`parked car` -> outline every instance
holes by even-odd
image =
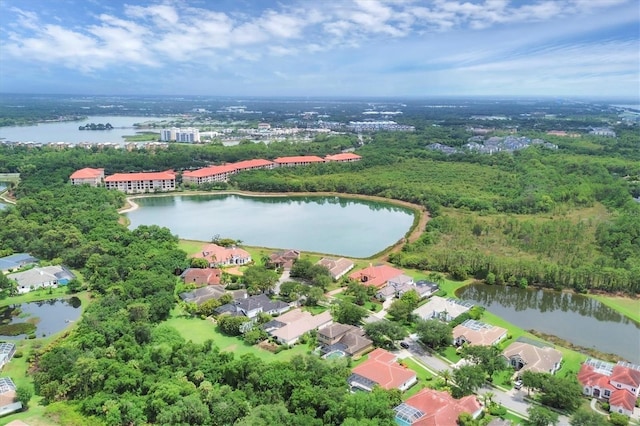
[[[516,390],[520,390],[522,387],[523,383],[521,379],[519,379],[514,382],[514,387]]]
[[[402,341],[401,343],[400,341],[400,346],[405,349],[407,349],[411,346],[406,342]]]

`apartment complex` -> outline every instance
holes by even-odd
[[[70,177],[71,183],[74,185],[81,185],[86,184],[92,186],[97,186],[102,183],[103,179],[105,178],[104,169],[83,168],[73,173]]]
[[[106,188],[119,190],[128,194],[137,193],[174,191],[176,187],[176,175],[172,170],[161,172],[137,173],[120,173],[108,176],[104,180]]]

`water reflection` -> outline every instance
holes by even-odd
[[[0,309],[0,322],[5,325],[30,322],[36,325],[35,336],[42,337],[57,333],[67,327],[70,323],[78,320],[81,313],[81,300],[75,296],[68,299],[52,299],[34,302],[10,305]],[[15,336],[0,335],[0,339],[23,339],[25,334]]]
[[[457,293],[458,297],[483,305],[490,311],[524,329],[533,329],[556,336],[583,347],[593,347],[603,352],[612,352],[633,362],[640,362],[640,324],[628,318],[594,299],[578,294],[528,288],[524,289],[513,287],[491,286],[476,284],[461,288]]]

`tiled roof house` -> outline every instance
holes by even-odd
[[[244,265],[251,262],[251,255],[246,251],[237,247],[224,247],[214,244],[209,244],[202,248],[201,252],[197,253],[194,257],[207,259],[211,267],[221,266]]]
[[[582,365],[577,377],[583,388],[583,394],[590,396],[609,400],[610,407],[610,411],[631,416],[634,410],[635,402],[640,394],[640,366],[622,362],[615,364],[616,365],[593,359],[588,359]]]
[[[388,390],[393,389],[398,389],[404,392],[417,382],[417,376],[415,372],[402,366],[396,362],[397,356],[381,348],[378,348],[368,354],[368,358],[366,361],[352,369],[352,375],[348,378],[348,382],[351,387],[367,391],[371,391],[376,385]]]
[[[483,323],[472,319],[469,319],[458,325],[453,330],[453,334],[454,344],[459,346],[466,343],[466,344],[476,346],[489,346],[497,344],[507,336],[507,329]]]
[[[354,267],[354,263],[348,259],[342,258],[337,259],[329,258],[321,258],[316,264],[324,267],[328,269],[331,275],[334,280],[338,280],[348,272]]]
[[[417,426],[453,426],[459,424],[457,422],[459,415],[465,412],[471,414],[473,418],[477,418],[482,412],[482,407],[475,395],[466,396],[458,400],[454,399],[449,393],[426,388],[420,391],[395,408],[397,424]]]
[[[348,278],[359,282],[366,286],[372,286],[378,288],[378,289],[386,285],[388,281],[403,274],[402,270],[386,265],[379,265],[375,266],[370,266],[361,270],[351,273]]]
[[[538,372],[554,374],[560,368],[562,360],[562,353],[554,348],[546,346],[537,346],[529,343],[516,341],[511,344],[503,351],[503,355],[514,369],[521,372],[526,371]]]

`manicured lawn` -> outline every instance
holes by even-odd
[[[440,354],[453,363],[457,362],[461,359],[460,355],[456,352],[456,348],[452,346],[450,346],[446,348],[441,352],[439,352]]]
[[[504,387],[508,389],[512,387],[511,381],[511,377],[515,374],[513,369],[510,368],[493,374],[493,382],[495,385]]]
[[[240,338],[236,337],[226,336],[217,331],[215,324],[209,320],[203,320],[199,318],[192,318],[184,316],[175,308],[171,316],[165,323],[175,328],[186,340],[190,340],[195,343],[202,343],[207,340],[212,340],[216,346],[223,351],[232,352],[238,356],[251,353],[266,361],[289,361],[293,356],[307,354],[311,349],[305,344],[296,345],[291,349],[275,354],[255,346],[251,346],[247,344]]]
[[[595,295],[588,295],[591,297],[612,308],[631,319],[637,322],[640,322],[640,299],[613,296]]]
[[[201,249],[207,242],[202,241],[186,240],[180,239],[177,247],[185,252],[190,256],[198,253]]]
[[[311,313],[313,315],[317,315],[327,310],[329,308],[322,306],[305,306],[301,308],[303,311],[307,311]]]

